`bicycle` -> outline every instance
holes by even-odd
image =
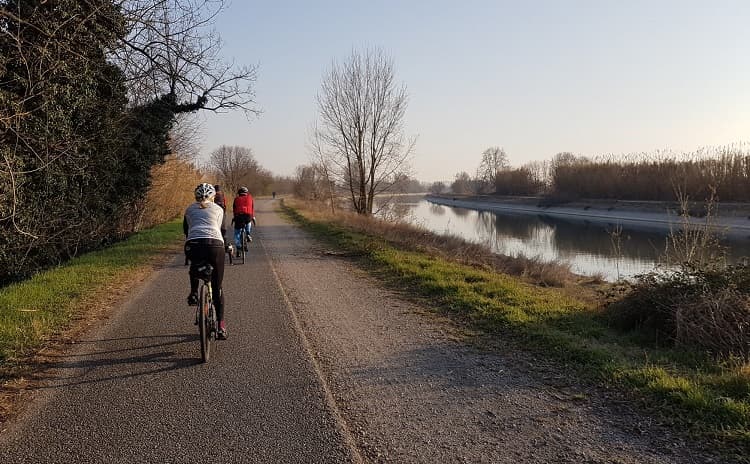
[[[245,264],[247,249],[248,238],[246,228],[244,225],[240,231],[240,246],[238,252],[238,254],[242,264]]]
[[[230,243],[225,246],[225,252],[227,253],[230,265],[233,265],[233,261],[235,253],[234,246]]]
[[[218,326],[213,300],[211,281],[213,271],[213,267],[207,263],[192,263],[193,268],[200,281],[199,292],[198,305],[196,309],[196,322],[198,326],[201,350],[201,358],[204,363],[209,361],[211,346],[211,342],[216,339]]]
[[[255,218],[252,216],[246,224],[243,218],[240,222],[237,218],[232,219],[232,223],[235,227],[235,233],[235,237],[239,245],[236,251],[236,258],[241,260],[241,264],[245,264],[248,251],[248,244],[253,240],[248,231],[248,227],[253,228],[256,222]]]

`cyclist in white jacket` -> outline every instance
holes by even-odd
[[[192,204],[186,209],[183,222],[183,228],[186,239],[184,250],[187,257],[192,263],[206,262],[213,267],[212,282],[214,304],[219,325],[217,336],[220,339],[226,339],[227,333],[224,318],[224,297],[222,287],[225,254],[224,241],[225,229],[223,224],[224,210],[214,202],[215,190],[211,184],[201,183],[195,190],[196,202]],[[199,278],[194,273],[194,266],[190,267],[190,284],[191,290],[188,299],[188,305],[197,305]]]

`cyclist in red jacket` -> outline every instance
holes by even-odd
[[[251,241],[250,232],[255,221],[254,212],[254,201],[252,196],[246,187],[241,187],[238,191],[238,196],[234,199],[233,206],[233,218],[235,243],[239,253],[240,241],[240,234],[244,226],[249,241]]]

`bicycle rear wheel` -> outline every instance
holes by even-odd
[[[209,300],[209,294],[207,286],[203,284],[200,289],[199,304],[199,313],[198,322],[201,351],[201,359],[204,363],[209,361],[210,355],[210,344],[209,325],[208,314],[210,301]]]
[[[241,258],[242,264],[245,264],[246,256],[246,251],[245,251],[247,244],[247,237],[246,232],[243,226],[243,228],[240,235],[241,235],[241,241],[240,245],[241,251]]]

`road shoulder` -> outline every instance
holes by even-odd
[[[304,233],[276,216],[269,216],[273,233],[265,242],[276,270],[348,426],[366,457],[372,461],[431,462],[608,462],[633,463],[710,462],[710,458],[688,451],[689,444],[652,420],[631,411],[626,404],[614,404],[618,399],[582,385],[551,364],[514,349],[510,344],[486,351],[467,344],[463,333],[425,307],[383,287],[352,261],[335,256]]]

